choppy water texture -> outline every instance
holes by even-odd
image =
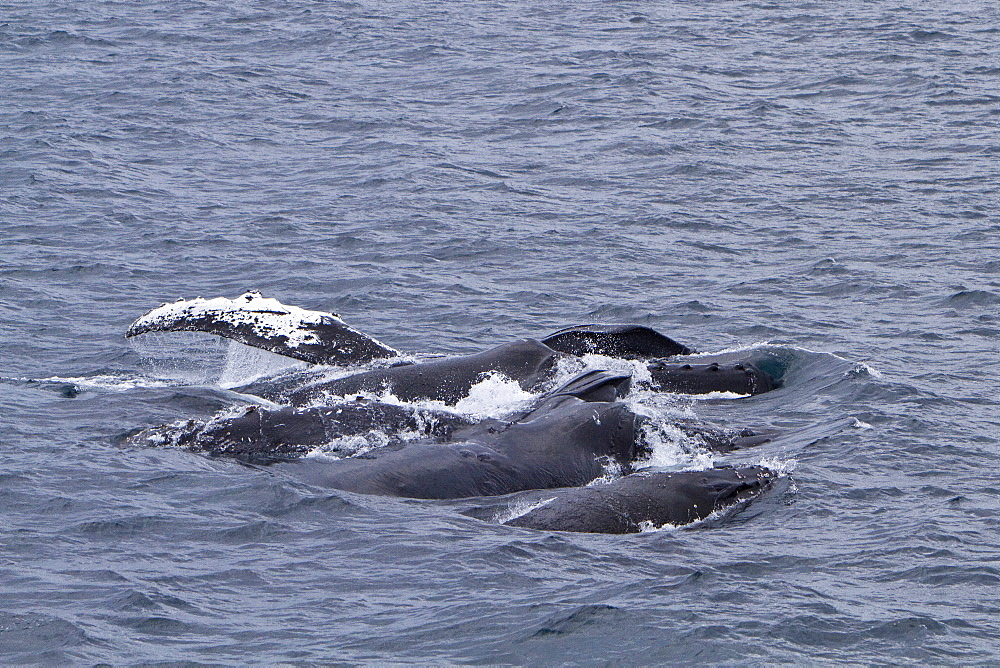
[[[991,663],[1000,651],[1000,471],[997,364],[1000,296],[1000,14],[995,3],[497,2],[39,2],[0,2],[0,542],[0,658],[5,663],[406,661],[492,663],[824,662]],[[696,401],[689,408],[703,420],[780,429],[779,440],[731,461],[772,459],[792,469],[787,486],[737,516],[698,528],[616,537],[535,532],[479,522],[438,504],[332,494],[258,470],[177,450],[121,448],[114,439],[129,429],[212,412],[237,401],[201,376],[171,377],[148,365],[121,334],[147,308],[178,297],[236,295],[253,287],[293,305],[339,312],[352,324],[407,352],[462,353],[578,322],[639,322],[707,352],[761,343],[789,364],[783,389],[749,400]]]

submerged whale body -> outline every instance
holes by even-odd
[[[153,331],[204,331],[298,359],[323,364],[390,364],[328,381],[306,372],[254,383],[237,389],[284,405],[272,408],[252,406],[239,413],[147,429],[129,438],[132,444],[177,446],[257,464],[271,464],[310,484],[349,492],[426,499],[494,497],[533,490],[551,490],[552,497],[544,506],[510,521],[510,525],[554,530],[620,533],[636,531],[649,524],[686,523],[764,492],[773,474],[762,468],[664,474],[634,471],[636,463],[649,451],[642,436],[644,420],[621,401],[632,385],[632,377],[599,370],[586,371],[558,388],[550,389],[561,360],[589,354],[646,361],[649,389],[666,392],[759,394],[775,388],[776,380],[749,362],[718,361],[706,364],[690,364],[672,359],[694,351],[649,328],[636,325],[588,325],[567,328],[542,339],[523,339],[477,354],[416,363],[396,362],[399,352],[346,325],[337,315],[285,306],[256,292],[238,298],[183,301],[153,309],[130,326],[127,337]],[[516,381],[525,391],[542,394],[530,408],[505,420],[476,419],[447,410],[428,409],[370,398],[382,394],[407,403],[431,399],[453,407],[491,372]],[[682,432],[698,436],[709,448],[724,452],[768,441],[769,435],[747,430],[725,431],[694,423],[677,423]],[[316,448],[375,432],[388,435],[388,440],[338,458],[303,457]],[[582,486],[610,476],[610,484]]]
[[[705,519],[718,512],[756,498],[772,486],[777,476],[773,471],[761,466],[726,467],[697,471],[665,472],[638,472],[606,484],[578,487],[545,492],[545,497],[535,507],[504,522],[508,526],[537,529],[595,533],[634,533],[667,525],[680,526]],[[470,514],[483,515],[481,509]]]

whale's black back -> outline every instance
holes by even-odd
[[[753,498],[770,487],[776,475],[764,467],[753,466],[741,468],[722,468],[699,471],[669,472],[641,472],[624,477],[609,484],[561,490],[550,501],[506,523],[511,526],[550,530],[597,533],[635,533],[646,527],[679,526],[704,518],[719,510]]]
[[[293,475],[315,485],[360,493],[428,499],[443,499],[501,495],[531,489],[544,489],[583,485],[604,474],[607,465],[612,463],[626,469],[634,456],[636,415],[623,404],[615,402],[586,402],[573,396],[555,396],[523,419],[499,430],[494,426],[477,425],[456,430],[453,443],[410,443],[398,449],[382,449],[367,456],[331,461],[298,461],[283,466]]]
[[[517,382],[526,390],[533,390],[550,377],[558,353],[535,339],[524,339],[496,347],[483,353],[374,370],[293,390],[286,397],[294,404],[305,404],[325,395],[346,396],[359,393],[388,391],[403,401],[436,400],[452,405],[468,395],[471,387],[482,380],[485,374],[496,371]]]

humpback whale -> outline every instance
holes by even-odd
[[[541,339],[522,339],[477,354],[415,362],[407,361],[396,350],[348,326],[338,315],[290,307],[252,291],[236,299],[198,299],[162,305],[136,320],[125,334],[129,337],[156,331],[202,331],[318,365],[375,365],[333,380],[308,372],[259,381],[236,389],[283,405],[272,407],[253,406],[204,421],[193,420],[139,431],[128,442],[144,445],[172,445],[256,464],[270,464],[309,484],[350,492],[424,499],[454,499],[501,496],[533,490],[550,490],[553,496],[545,505],[507,524],[544,529],[617,533],[636,531],[647,524],[686,523],[765,491],[773,474],[763,468],[710,470],[698,476],[635,471],[636,463],[649,451],[641,436],[644,419],[621,401],[633,383],[631,376],[592,369],[551,390],[560,360],[590,354],[645,361],[653,391],[693,393],[726,392],[749,396],[774,389],[777,381],[752,363],[726,360],[692,364],[675,358],[694,354],[694,350],[642,325],[586,325],[566,328]],[[490,373],[499,373],[539,396],[530,408],[503,420],[474,418],[446,410],[424,409],[371,397],[385,392],[402,402],[433,400],[453,407]],[[676,426],[721,453],[767,441],[770,435],[747,430],[727,431],[683,421]],[[388,441],[361,452],[343,452],[341,458],[303,456],[340,437],[361,435],[375,430],[391,435]],[[617,478],[609,484],[590,484],[609,476]]]
[[[775,472],[760,466],[732,468],[717,468],[698,471],[666,472],[637,472],[606,484],[564,489],[545,493],[550,497],[528,512],[503,523],[509,526],[538,529],[593,533],[633,533],[666,525],[682,526],[706,518],[714,513],[753,499],[771,487],[776,477]]]
[[[750,362],[716,362],[692,364],[673,360],[696,351],[642,325],[583,325],[562,329],[540,340],[526,339],[504,344],[482,353],[417,363],[403,361],[333,381],[318,381],[308,374],[248,385],[236,390],[297,406],[312,403],[324,396],[389,391],[404,401],[437,400],[453,405],[489,372],[498,372],[519,383],[526,391],[535,391],[552,378],[558,359],[591,353],[626,359],[649,359],[647,367],[654,390],[698,394],[721,392],[755,395],[775,389],[774,378]],[[237,299],[198,299],[161,305],[136,320],[127,330],[126,338],[149,332],[199,331],[227,338],[285,356],[317,364],[345,365],[379,361],[387,363],[400,357],[398,351],[348,326],[335,314],[287,306],[250,291]]]
[[[638,416],[620,402],[598,400],[616,397],[629,377],[597,372],[578,377],[541,401],[539,405],[508,424],[499,425],[494,421],[457,428],[446,442],[410,442],[399,448],[380,448],[364,458],[349,458],[330,461],[296,460],[295,476],[314,485],[359,493],[430,499],[448,499],[503,495],[531,489],[547,489],[584,485],[603,475],[608,465],[627,470],[637,455],[636,429]],[[608,390],[613,397],[599,396]]]

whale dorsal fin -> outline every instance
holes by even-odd
[[[316,364],[351,364],[398,356],[397,351],[347,325],[336,314],[283,305],[275,299],[264,298],[259,292],[251,291],[235,299],[226,298],[182,300],[155,308],[133,322],[126,332],[126,337],[133,337],[147,332],[196,331],[217,335],[278,354]]]

